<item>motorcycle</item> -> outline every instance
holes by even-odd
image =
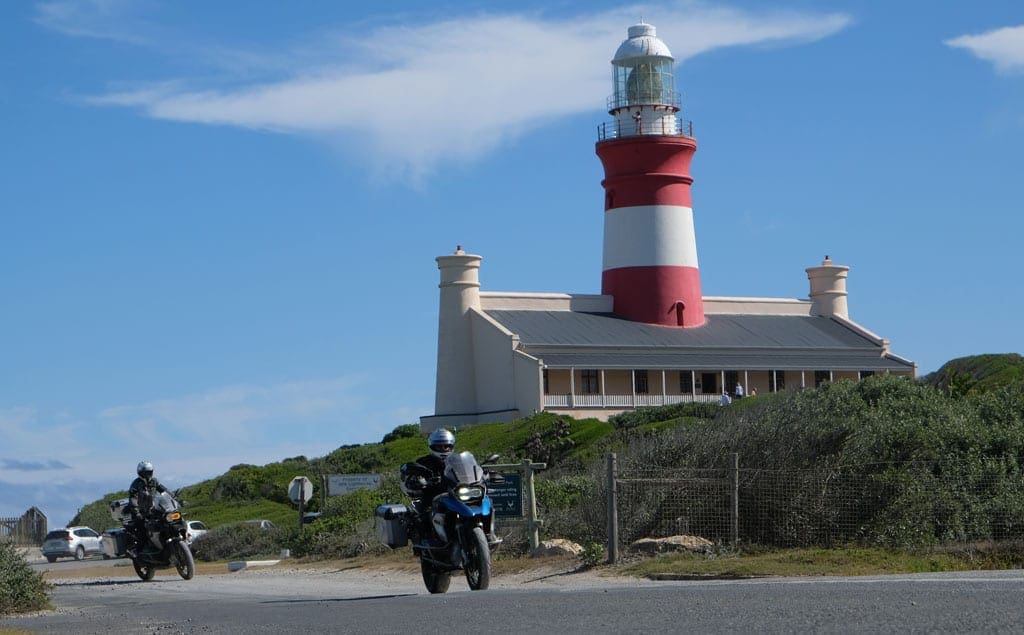
[[[129,499],[122,499],[111,503],[111,515],[122,524],[122,530],[106,533],[102,538],[104,553],[111,557],[131,557],[136,574],[144,581],[152,580],[157,570],[173,566],[184,580],[191,580],[195,573],[194,557],[187,542],[187,527],[180,503],[168,492],[161,492],[154,496],[150,513],[145,520],[134,520]],[[145,522],[146,543],[134,545],[134,553],[128,553],[137,522]]]
[[[382,541],[392,548],[406,547],[410,535],[417,539],[412,545],[413,554],[419,558],[424,583],[429,593],[445,593],[449,588],[452,571],[463,570],[470,590],[484,590],[488,588],[491,574],[491,553],[502,541],[494,536],[494,511],[485,483],[500,481],[500,475],[485,473],[470,451],[451,455],[446,460],[444,473],[439,482],[447,490],[430,500],[429,529],[425,533],[419,524],[416,509],[426,502],[422,498],[431,471],[416,463],[408,463],[407,476],[401,487],[413,502],[413,510],[401,504],[382,505],[376,509],[377,530]],[[487,458],[489,463],[497,459],[497,455]]]

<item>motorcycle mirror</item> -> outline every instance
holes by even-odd
[[[500,458],[500,454],[491,454],[485,461],[485,463],[492,463],[496,461]]]

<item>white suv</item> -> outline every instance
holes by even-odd
[[[80,526],[69,527],[56,529],[49,532],[44,539],[41,549],[42,553],[51,564],[59,557],[73,557],[77,560],[82,560],[88,554],[96,554],[103,553],[100,534],[88,527]]]
[[[189,545],[202,536],[208,533],[208,528],[203,522],[196,520],[189,520],[187,523],[187,531],[186,538]]]

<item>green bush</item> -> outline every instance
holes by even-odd
[[[647,486],[619,492],[622,539],[659,532],[691,533],[714,539],[728,539],[727,519],[702,518],[700,509],[724,509],[732,502],[728,494],[716,491],[701,494],[702,479],[725,479],[733,452],[740,456],[740,536],[743,541],[778,546],[826,545],[841,541],[896,547],[926,547],[942,543],[1015,538],[1024,533],[1024,385],[1012,384],[955,399],[931,387],[899,377],[879,375],[858,382],[838,381],[810,389],[741,400],[741,407],[720,408],[714,419],[696,420],[658,430],[646,422],[660,415],[654,410],[623,415],[618,425],[631,426],[634,433],[617,449],[620,472],[659,469],[693,479],[685,489]],[[599,461],[591,472],[596,491],[574,510],[560,509],[555,519],[575,518],[590,526],[572,529],[582,538],[604,532],[602,469]],[[664,417],[678,414],[669,409],[658,409]]]
[[[418,424],[404,424],[396,427],[389,433],[384,436],[381,443],[385,444],[405,438],[417,438],[421,436],[420,429]]]
[[[606,558],[604,545],[597,542],[589,542],[584,545],[581,555],[581,559],[583,564],[588,567],[593,567],[605,562]]]
[[[712,419],[722,410],[718,403],[687,402],[677,404],[654,407],[640,408],[632,411],[628,411],[609,417],[607,421],[617,429],[626,429],[638,427],[648,424],[687,417],[703,419]]]
[[[265,529],[244,523],[215,527],[192,544],[193,553],[197,559],[207,561],[243,559],[258,557],[277,557],[289,542],[291,534],[295,531],[280,527],[273,529]]]
[[[50,585],[44,581],[42,574],[32,570],[25,558],[9,539],[0,539],[0,616],[22,613],[44,609],[50,606],[48,592]]]

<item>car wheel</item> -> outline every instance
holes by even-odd
[[[49,563],[53,563],[57,561],[57,556],[47,555],[46,558]]]
[[[79,561],[83,560],[85,556],[85,550],[84,546],[79,545],[76,549],[74,555],[75,559]]]

